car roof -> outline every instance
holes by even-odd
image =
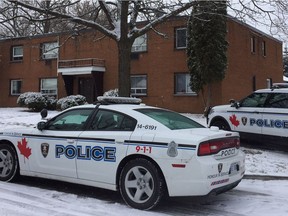
[[[254,91],[257,93],[288,93],[288,88],[269,88],[265,89],[261,89]]]

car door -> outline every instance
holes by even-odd
[[[100,182],[102,183],[115,184],[116,179],[115,176],[119,162],[126,156],[127,148],[127,142],[135,128],[137,121],[123,113],[110,110],[100,109],[91,123],[87,130],[81,133],[76,147],[80,150],[76,161],[78,177],[81,179]]]
[[[271,93],[270,96],[265,105],[263,113],[263,121],[262,134],[265,135],[283,137],[287,137],[288,135],[287,131],[288,127],[288,94],[286,93],[278,93],[274,92],[276,93]]]
[[[29,143],[33,152],[32,151],[33,158],[32,156],[29,162],[30,164],[30,170],[37,173],[48,174],[67,177],[77,178],[76,168],[76,164],[75,160],[77,153],[77,149],[76,147],[79,134],[83,131],[85,123],[91,113],[92,113],[93,109],[75,109],[63,113],[55,117],[49,121],[47,123],[43,130],[39,130],[35,129],[35,133],[29,137]]]
[[[258,122],[262,120],[263,107],[265,103],[266,99],[268,95],[267,93],[259,93],[255,92],[247,97],[240,101],[239,106],[238,108],[237,105],[233,111],[232,110],[229,117],[230,125],[232,125],[231,129],[239,132],[252,133],[261,134],[262,130],[262,126]]]

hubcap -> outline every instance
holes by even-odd
[[[10,152],[6,150],[0,150],[0,177],[7,177],[10,173],[12,169],[13,165],[13,161],[12,156]]]
[[[152,195],[154,190],[154,182],[153,178],[151,174],[148,170],[143,167],[139,166],[130,169],[127,174],[125,180],[125,189],[130,199],[137,203],[143,203],[147,201]]]

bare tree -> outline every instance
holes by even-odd
[[[103,0],[83,1],[79,0],[55,1],[39,1],[41,0],[28,1],[4,0],[7,5],[6,10],[4,7],[3,12],[9,12],[21,10],[21,17],[29,17],[27,14],[37,13],[32,18],[26,19],[30,21],[34,20],[46,22],[44,29],[51,29],[51,24],[47,21],[57,19],[64,20],[80,28],[89,28],[97,30],[106,36],[114,40],[118,46],[118,87],[120,96],[130,96],[130,58],[132,45],[136,38],[146,33],[152,29],[156,31],[155,27],[170,18],[177,15],[181,14],[186,11],[190,12],[190,8],[194,5],[194,0],[107,0]],[[244,20],[246,17],[259,22],[259,16],[264,16],[269,19],[270,27],[278,25],[277,29],[286,30],[285,25],[287,13],[287,0],[270,1],[262,0],[230,0],[228,6],[236,17]],[[147,23],[143,26],[139,27],[136,22],[141,20]],[[56,2],[61,2],[57,6]],[[84,5],[89,3],[89,7]],[[79,11],[84,12],[79,14]]]

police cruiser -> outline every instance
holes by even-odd
[[[240,132],[241,138],[256,141],[256,142],[265,140],[265,143],[281,145],[288,145],[288,87],[283,88],[282,86],[275,85],[275,88],[257,90],[247,97],[238,102],[232,100],[230,105],[226,105],[216,106],[210,109],[207,119],[208,126],[217,126],[221,129]]]
[[[236,187],[243,177],[245,169],[244,161],[246,156],[240,149],[239,133],[220,130],[216,127],[209,129],[178,113],[163,109],[144,105],[139,99],[101,97],[96,105],[86,105],[74,107],[64,111],[49,120],[39,122],[37,128],[9,129],[0,132],[0,181],[12,181],[24,175],[41,177],[97,187],[116,191],[119,190],[126,203],[132,207],[139,209],[146,210],[153,208],[158,204],[163,196],[167,194],[172,197],[181,196],[198,196],[221,193]]]

